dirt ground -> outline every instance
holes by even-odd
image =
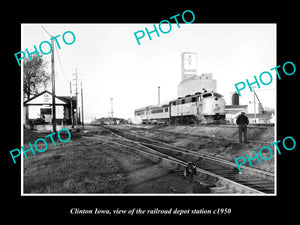
[[[171,168],[158,161],[154,161],[141,156],[133,152],[118,147],[101,144],[101,140],[105,140],[105,135],[100,132],[96,131],[94,127],[87,127],[87,133],[72,133],[72,138],[67,144],[57,144],[57,147],[52,147],[48,144],[48,149],[44,153],[36,152],[35,156],[28,154],[28,158],[24,160],[24,193],[127,193],[207,193],[208,189],[203,187],[198,183],[182,176],[182,171],[178,171],[178,168]],[[24,137],[24,143],[29,142],[34,143],[35,139],[39,138],[43,138],[48,134],[34,132],[25,130]],[[56,143],[60,142],[56,139]],[[94,138],[94,142],[91,138],[90,137]]]
[[[258,127],[256,128],[249,126],[247,130],[247,134],[249,143],[239,143],[238,127],[223,126],[202,127],[200,126],[196,127],[182,126],[172,127],[167,127],[163,128],[164,131],[170,131],[187,134],[196,135],[191,137],[193,141],[182,139],[177,139],[175,143],[176,145],[200,152],[205,153],[225,159],[234,162],[235,158],[244,157],[248,154],[250,158],[255,156],[254,151],[258,152],[264,146],[268,146],[275,141],[274,127]],[[253,167],[270,172],[274,172],[274,156],[270,159],[265,161],[263,159],[259,164],[256,159],[252,161]],[[268,158],[270,153],[266,150],[262,151],[264,158]],[[245,165],[249,166],[248,161]]]

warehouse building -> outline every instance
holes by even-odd
[[[48,91],[44,91],[31,98],[24,102],[23,115],[23,123],[27,129],[48,130],[52,130],[52,93]],[[56,124],[59,125],[72,125],[72,120],[71,111],[73,114],[73,118],[76,118],[76,97],[72,97],[72,111],[71,108],[71,98],[68,96],[55,96]]]

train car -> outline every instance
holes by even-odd
[[[196,120],[200,121],[200,118],[197,118],[199,108],[203,105],[199,104],[200,100],[200,96],[196,95],[192,95],[194,96],[188,96],[181,98],[179,98],[170,102],[170,123],[189,123]]]
[[[217,93],[213,92],[207,93],[201,93],[199,92],[194,95],[188,95],[171,101],[167,104],[151,106],[146,107],[135,110],[135,116],[139,116],[143,123],[158,123],[165,122],[185,124],[202,122],[200,123],[211,123],[215,122],[224,123],[225,121],[225,102],[221,95]]]
[[[153,106],[148,108],[148,121],[149,119],[152,123],[156,123],[167,122],[169,119],[169,104],[163,104],[165,105],[161,105]]]
[[[206,122],[225,122],[225,114],[226,116],[225,107],[225,101],[221,95],[217,93],[212,92],[210,93],[206,93],[202,95],[202,111],[199,112],[205,117]]]
[[[150,124],[151,123],[161,123],[168,122],[169,120],[169,104],[165,104],[163,105],[155,105],[137,109],[136,111],[135,109],[135,117],[139,117],[143,122],[144,123]]]
[[[135,117],[139,117],[139,119],[141,119],[144,124],[148,119],[148,112],[147,107],[142,108],[136,109],[134,113]]]
[[[199,92],[194,95],[188,95],[184,97],[174,100],[170,102],[170,123],[175,123],[186,124],[198,122],[205,123],[225,123],[225,101],[221,95],[215,92],[203,93]]]

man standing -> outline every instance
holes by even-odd
[[[244,133],[244,142],[247,143],[248,143],[247,140],[247,126],[249,123],[248,117],[245,114],[245,112],[242,112],[240,116],[237,118],[236,123],[238,124],[239,128],[239,140],[242,144],[242,133]]]

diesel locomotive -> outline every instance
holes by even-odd
[[[169,123],[173,124],[177,123],[179,124],[202,123],[225,123],[225,101],[223,98],[223,96],[215,92],[208,92],[204,93],[198,92],[193,95],[188,95],[184,97],[180,97],[165,104],[159,105],[154,105],[141,108],[135,110],[134,114],[141,119],[143,123]]]

